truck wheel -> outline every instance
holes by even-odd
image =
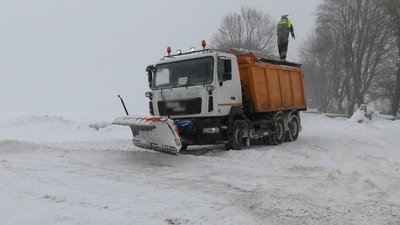
[[[274,133],[271,138],[271,143],[274,145],[278,145],[282,143],[285,139],[285,128],[284,121],[283,117],[278,117],[275,122],[273,128]]]
[[[241,150],[243,145],[243,139],[242,135],[243,131],[243,127],[241,121],[238,121],[238,120],[234,122],[231,136],[232,135],[230,143],[232,149],[235,150]]]
[[[299,135],[300,129],[300,121],[297,115],[295,115],[291,116],[291,117],[288,125],[291,142],[292,141],[298,140],[297,139]]]

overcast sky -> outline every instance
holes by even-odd
[[[278,21],[282,14],[289,14],[295,28],[296,40],[290,40],[288,59],[296,61],[299,49],[312,28],[314,18],[313,13],[319,0],[233,0],[203,1],[181,0],[157,1],[56,0],[23,1],[19,0],[0,0],[0,112],[49,113],[62,113],[78,112],[83,114],[122,113],[122,109],[116,95],[120,94],[124,97],[131,114],[148,114],[147,101],[144,94],[148,89],[145,67],[156,62],[164,55],[167,46],[186,51],[192,46],[199,47],[201,39],[210,40],[212,35],[217,29],[222,18],[226,13],[240,10],[241,6],[255,7],[270,15]]]

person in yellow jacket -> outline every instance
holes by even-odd
[[[278,46],[279,53],[281,61],[282,60],[286,60],[287,53],[288,49],[289,37],[289,32],[290,32],[293,39],[295,39],[295,37],[293,25],[289,19],[288,20],[288,15],[283,15],[277,26]]]

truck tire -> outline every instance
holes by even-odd
[[[298,139],[299,134],[300,130],[300,121],[298,116],[296,115],[292,115],[290,119],[288,124],[289,134],[290,141],[294,141]]]
[[[273,131],[274,131],[272,136],[270,136],[270,143],[274,145],[278,145],[282,143],[285,139],[286,134],[285,129],[285,124],[284,120],[282,116],[280,116],[276,118],[276,119],[273,126]]]
[[[243,136],[242,138],[243,130],[243,125],[241,121],[237,120],[233,122],[233,123],[231,135],[229,143],[227,144],[231,149],[236,150],[241,150],[243,145]]]

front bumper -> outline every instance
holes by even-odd
[[[226,133],[223,129],[223,121],[219,118],[196,118],[194,119],[180,119],[174,120],[178,128],[181,141],[186,143],[190,145],[201,145],[216,144],[222,141],[226,141]]]

